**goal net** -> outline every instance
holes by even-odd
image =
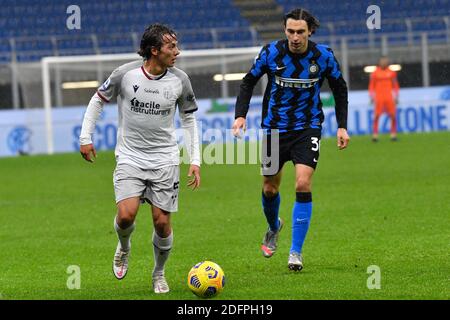
[[[137,54],[113,54],[107,55],[73,56],[46,57],[41,60],[41,70],[43,97],[43,103],[45,110],[45,126],[47,145],[47,153],[51,154],[55,152],[54,139],[54,126],[53,109],[68,106],[86,106],[97,87],[105,81],[114,69],[125,63],[141,59]],[[198,50],[183,50],[177,60],[176,67],[182,69],[190,76],[197,99],[211,99],[235,97],[238,93],[240,81],[231,81],[241,79],[251,66],[255,57],[260,51],[261,47],[247,47],[245,48],[233,48]],[[261,95],[265,86],[264,79],[255,90],[255,95]]]

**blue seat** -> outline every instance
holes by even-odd
[[[17,61],[20,62],[28,62],[37,61],[44,57],[49,56],[53,56],[53,52],[48,52],[44,51],[38,52],[29,52],[23,51],[25,52],[17,52]]]
[[[133,52],[134,50],[133,41],[131,36],[115,36],[113,37],[99,37],[97,41],[98,41],[98,45],[101,53],[111,53],[118,52],[116,53]]]
[[[90,37],[80,37],[76,38],[70,37],[65,37],[57,41],[57,47],[59,55],[73,55],[80,54],[84,55],[89,54],[96,54],[93,42]]]
[[[415,31],[427,31],[442,30],[446,30],[447,27],[443,19],[442,20],[430,19],[430,21],[424,20],[426,21],[420,22],[416,22],[412,23],[412,30]]]
[[[10,52],[11,49],[9,41],[5,39],[0,39],[0,53],[3,53]]]

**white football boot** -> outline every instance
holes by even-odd
[[[288,261],[288,268],[293,271],[301,271],[303,268],[303,258],[301,254],[295,252],[291,252],[293,253],[290,253]]]
[[[115,277],[119,280],[121,280],[126,276],[128,268],[128,263],[130,252],[130,248],[128,251],[122,250],[122,248],[119,240],[114,257],[113,264],[113,272]]]
[[[154,274],[152,283],[153,285],[153,289],[156,294],[165,293],[169,292],[169,287],[167,282],[163,274],[161,275],[155,275]]]
[[[262,242],[261,249],[264,257],[269,258],[276,252],[278,239],[280,231],[281,231],[284,223],[282,219],[280,217],[279,219],[279,229],[275,232],[270,230],[270,228],[269,228],[264,237]]]

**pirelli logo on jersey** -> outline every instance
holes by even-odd
[[[299,88],[310,88],[314,86],[319,80],[319,78],[307,79],[302,79],[286,78],[278,76],[275,76],[275,83],[280,86],[282,87]]]
[[[148,102],[144,102],[137,100],[135,96],[131,101],[130,99],[131,107],[131,111],[138,113],[153,115],[158,115],[165,116],[169,114],[170,113],[170,109],[162,110],[160,108],[160,104],[155,103],[154,101]]]

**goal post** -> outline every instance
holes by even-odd
[[[83,56],[59,56],[45,57],[41,59],[41,75],[43,95],[43,104],[45,112],[45,126],[47,145],[47,154],[53,154],[54,150],[52,109],[53,105],[52,98],[52,73],[58,75],[63,65],[66,71],[76,73],[80,72],[91,73],[95,73],[97,69],[105,72],[110,73],[118,66],[125,63],[141,59],[143,59],[135,53],[128,54],[89,55]],[[229,48],[213,49],[191,50],[182,50],[178,58],[176,66],[184,70],[190,75],[195,72],[206,72],[222,74],[222,80],[215,80],[222,82],[222,95],[228,95],[226,80],[224,75],[230,72],[247,72],[250,67],[253,60],[262,47],[245,47],[243,48]],[[51,72],[56,69],[58,72]]]

